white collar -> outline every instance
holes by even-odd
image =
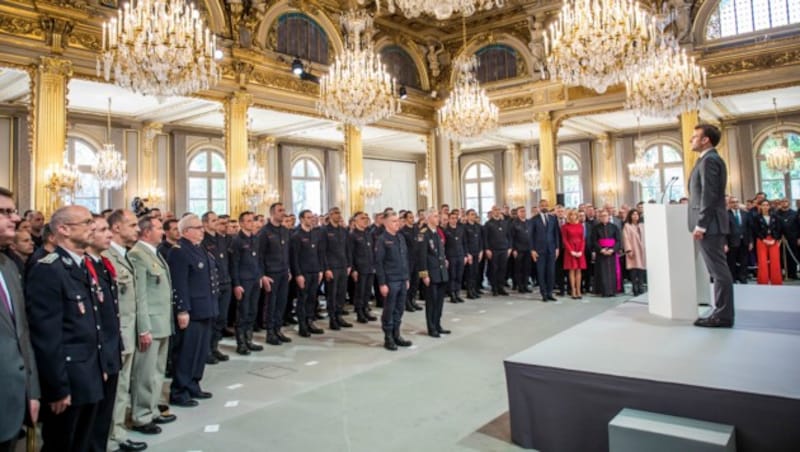
[[[80,255],[70,250],[63,247],[60,247],[65,251],[66,251],[75,262],[76,264],[80,265],[83,261],[83,256]]]
[[[127,251],[127,249],[121,245],[112,240],[111,243],[111,247],[118,253],[123,257],[126,257]]]

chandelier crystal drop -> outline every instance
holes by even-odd
[[[541,174],[536,161],[528,161],[528,167],[523,174],[525,181],[527,186],[530,191],[537,191],[541,189]]]
[[[648,180],[654,175],[656,170],[654,162],[648,161],[645,157],[645,143],[641,138],[640,119],[637,116],[637,130],[638,136],[636,140],[634,140],[635,158],[633,163],[628,164],[629,177],[632,182],[637,182],[641,184]]]
[[[60,165],[55,164],[48,167],[45,173],[46,187],[53,197],[59,199],[65,204],[71,204],[77,191],[81,190],[80,174],[76,166],[67,162],[66,158],[67,152],[65,151],[65,157],[64,162]]]
[[[766,166],[772,171],[784,174],[791,172],[795,167],[795,155],[788,147],[786,138],[784,134],[779,132],[779,124],[776,98],[773,99],[775,122],[775,131],[769,136],[773,143],[773,147],[767,151],[765,156],[766,160]]]
[[[380,179],[375,179],[371,172],[368,180],[363,181],[362,186],[362,193],[365,198],[369,204],[373,204],[377,198],[381,196],[382,192],[382,184]]]
[[[198,10],[184,0],[133,0],[120,8],[116,17],[103,24],[102,37],[102,50],[97,61],[97,73],[109,81],[113,78],[115,84],[142,94],[155,96],[161,99],[171,96],[186,95],[213,87],[219,80],[221,75],[215,60],[221,57],[221,52],[217,50],[216,38],[205,25]]]
[[[570,86],[582,85],[603,94],[610,86],[621,82],[639,66],[656,32],[656,24],[636,0],[566,0],[557,19],[550,25],[549,33],[545,34],[545,50],[547,57],[547,69],[551,76]]]
[[[107,132],[106,143],[102,144],[102,148],[98,153],[96,162],[92,166],[92,172],[97,179],[101,190],[107,190],[118,189],[126,183],[127,179],[127,164],[121,153],[115,149],[115,145],[111,141],[111,98],[108,99]]]
[[[638,116],[645,116],[659,118],[672,118],[684,112],[699,110],[704,102],[710,99],[711,94],[707,87],[706,71],[695,63],[694,57],[687,56],[686,51],[680,47],[675,39],[664,37],[640,66],[625,82],[627,96],[624,108],[634,110]]]
[[[406,18],[416,18],[423,14],[433,16],[438,20],[445,20],[456,14],[466,17],[473,15],[475,12],[489,10],[495,7],[500,8],[504,6],[506,0],[396,0],[384,0],[389,13],[394,14],[398,8]],[[381,4],[381,0],[376,0],[377,9],[380,13]],[[359,0],[359,4],[364,4],[364,0]]]
[[[317,109],[327,117],[348,124],[360,127],[376,122],[400,112],[400,103],[395,90],[396,81],[386,70],[372,44],[373,25],[372,17],[363,10],[352,11],[342,14],[341,22],[346,32],[346,44],[343,52],[330,67],[329,72],[320,78],[320,98]]]

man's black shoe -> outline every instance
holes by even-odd
[[[138,426],[133,424],[132,430],[143,434],[152,435],[161,433],[161,428],[151,421],[150,423]]]
[[[267,334],[266,341],[267,344],[273,345],[277,346],[283,344],[273,330],[269,330]]]
[[[219,361],[213,354],[209,354],[206,359],[206,361],[205,361],[207,365],[215,365],[219,363]]]
[[[694,323],[694,325],[699,327],[720,328],[733,328],[733,321],[720,319],[719,317],[712,316],[710,317],[697,319]]]
[[[175,421],[177,418],[176,416],[172,414],[167,414],[169,415],[160,415],[153,418],[153,423],[158,424],[167,424]]]
[[[209,392],[205,391],[200,391],[200,392],[196,394],[192,394],[192,397],[196,399],[209,399],[213,397],[213,394]]]
[[[119,444],[117,451],[127,452],[140,451],[147,449],[147,445],[145,442],[141,442],[133,441],[129,439]]]
[[[252,342],[248,342],[246,345],[246,348],[250,351],[261,351],[263,350],[263,346],[256,344]]]
[[[369,321],[376,321],[379,319],[373,315],[372,315],[368,312],[366,312],[366,319]]]
[[[431,337],[433,337],[437,338],[441,337],[439,332],[437,331],[428,331],[428,335]]]
[[[250,355],[250,351],[248,346],[245,344],[241,344],[237,345],[236,353],[243,356]]]
[[[452,331],[441,328],[438,328],[438,333],[441,334],[451,334],[451,332]]]
[[[323,334],[324,330],[320,328],[317,327],[313,322],[309,322],[308,325],[308,331],[312,334]]]
[[[408,347],[412,345],[412,342],[403,338],[402,336],[398,335],[394,337],[394,341],[397,346],[404,347]]]
[[[337,321],[338,321],[339,326],[343,328],[352,328],[353,326],[354,325],[350,323],[343,319],[344,318],[339,317]]]
[[[189,399],[181,401],[173,399],[170,399],[170,405],[175,406],[188,408],[193,407],[199,406],[199,402],[198,401],[193,399]]]
[[[221,352],[217,349],[212,351],[213,356],[219,361],[222,362],[227,361],[229,360],[229,356]]]
[[[275,333],[275,334],[281,342],[285,343],[289,343],[292,342],[291,338],[288,337],[283,334],[280,330],[276,330]]]
[[[547,297],[547,300],[552,301],[559,301],[555,297],[551,295],[552,296]]]
[[[504,296],[508,296],[510,294],[503,288],[502,288],[496,292],[500,295]]]

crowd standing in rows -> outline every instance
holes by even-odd
[[[43,451],[142,451],[148,445],[127,438],[130,430],[153,435],[177,419],[168,406],[193,407],[214,395],[201,388],[205,367],[229,360],[218,344],[228,334],[235,336],[237,355],[264,351],[253,334],[265,330],[265,343],[276,347],[292,341],[283,328],[296,324],[301,339],[326,333],[316,322],[327,318],[330,331],[351,328],[347,305],[352,303],[356,323],[376,322],[370,302],[383,309],[380,320],[386,350],[413,345],[401,335],[403,313],[422,310],[417,298],[424,298],[427,335],[436,338],[452,333],[441,325],[445,299],[455,304],[478,298],[488,289],[495,296],[530,293],[537,285],[542,302],[558,301],[556,295],[582,300],[586,292],[608,297],[622,293],[628,280],[634,296],[644,293],[647,280],[643,205],[597,208],[587,203],[570,210],[542,199],[529,215],[525,207],[494,206],[483,225],[476,210],[441,208],[415,212],[388,208],[371,218],[366,212],[357,212],[347,221],[337,207],[322,216],[308,210],[289,215],[281,203],[270,205],[267,216],[242,211],[236,218],[207,211],[201,217],[187,213],[179,219],[136,201],[133,210],[117,209],[95,214],[78,204],[58,209],[47,222],[37,210],[18,216],[11,191],[0,188],[0,339],[1,396],[7,410],[0,422],[0,452],[12,450],[22,427],[42,421]],[[728,200],[731,231],[725,250],[734,279],[744,284],[755,262],[758,283],[781,284],[783,268],[789,278],[797,278],[796,252],[800,243],[800,219],[787,200],[770,203],[761,192],[742,209],[734,197]],[[172,378],[167,396],[161,391],[167,377]]]

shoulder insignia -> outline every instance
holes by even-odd
[[[428,230],[427,226],[423,226],[420,230],[421,233],[423,233],[427,231]]]
[[[50,264],[51,264],[57,260],[59,256],[58,253],[53,252],[38,260],[39,263]]]

